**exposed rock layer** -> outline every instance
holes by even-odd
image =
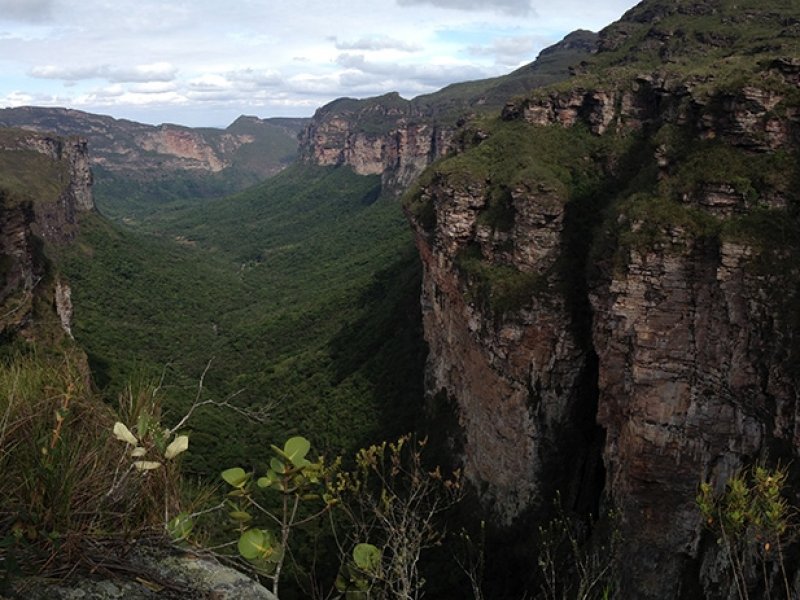
[[[360,174],[381,174],[384,190],[396,193],[402,193],[429,164],[460,145],[456,138],[467,117],[480,113],[492,113],[502,107],[509,97],[552,82],[567,79],[570,66],[595,52],[596,34],[586,31],[575,31],[557,44],[543,50],[536,61],[502,77],[451,85],[435,93],[407,100],[394,93],[363,100],[345,98],[337,100],[318,110],[300,137],[300,159],[320,165],[331,166],[348,165]]]
[[[2,284],[0,288],[0,306],[3,312],[0,327],[4,336],[27,332],[38,324],[34,318],[37,299],[44,299],[45,304],[53,304],[64,331],[70,336],[71,305],[69,285],[52,273],[44,251],[44,244],[64,244],[73,240],[77,232],[79,213],[93,210],[92,181],[86,142],[78,138],[64,139],[23,132],[6,132],[0,140],[0,150],[5,164],[13,165],[12,175],[17,177],[5,186],[0,185],[0,259],[2,263]],[[30,176],[37,184],[26,187]]]
[[[426,338],[430,345],[428,391],[432,399],[446,394],[455,404],[464,437],[462,464],[491,512],[504,524],[541,509],[558,488],[571,507],[583,494],[594,494],[591,447],[575,453],[575,446],[594,440],[587,416],[604,430],[605,505],[616,510],[621,540],[618,598],[722,597],[717,551],[710,546],[694,500],[700,481],[711,481],[719,491],[736,471],[758,459],[796,461],[800,428],[794,323],[798,302],[795,234],[753,229],[764,214],[774,226],[793,228],[793,162],[781,158],[800,149],[800,108],[791,89],[767,89],[752,85],[710,92],[656,75],[639,76],[631,86],[581,87],[540,93],[505,108],[504,119],[543,128],[587,129],[596,139],[643,140],[641,147],[620,154],[610,150],[594,159],[620,191],[631,185],[623,164],[637,153],[633,175],[648,195],[609,197],[611,209],[593,247],[582,304],[591,303],[591,314],[569,308],[573,293],[553,267],[581,249],[566,230],[575,197],[545,185],[530,184],[510,190],[513,225],[489,227],[482,218],[492,208],[494,171],[464,186],[469,171],[444,166],[423,182],[415,205],[431,207],[432,217],[410,210],[424,267],[423,303]],[[465,257],[473,250],[485,269],[541,276],[523,306],[499,312],[477,299],[485,282]],[[586,382],[597,359],[596,389]],[[653,182],[643,185],[641,173],[651,173]],[[731,160],[728,170],[714,160]]]

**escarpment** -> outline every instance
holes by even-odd
[[[362,100],[342,98],[320,108],[300,136],[299,160],[325,166],[348,166],[361,175],[381,174],[383,190],[399,195],[434,161],[463,146],[464,125],[471,117],[493,113],[501,108],[509,97],[569,77],[571,65],[591,55],[595,51],[596,34],[586,31],[575,31],[556,44],[543,50],[537,60],[505,76],[478,81],[454,84],[434,93],[407,100],[394,93]]]
[[[644,2],[601,35],[600,51],[573,81],[542,89],[507,104],[495,125],[482,128],[478,144],[428,169],[405,200],[424,267],[422,298],[425,335],[430,347],[427,378],[429,404],[455,406],[459,430],[452,436],[466,475],[497,522],[519,526],[545,517],[557,491],[570,511],[613,510],[620,540],[616,598],[725,598],[732,585],[713,535],[704,528],[695,499],[700,482],[710,482],[718,492],[741,469],[756,462],[792,464],[800,448],[796,325],[800,307],[797,168],[800,149],[800,90],[797,77],[797,36],[788,31],[789,10],[746,3],[744,13],[721,1],[699,4]],[[763,595],[765,583],[752,579],[751,593]],[[657,26],[642,16],[655,10],[661,16]]]
[[[383,97],[364,102],[345,99],[334,102],[319,110],[309,126],[302,132],[300,140],[300,160],[324,166],[348,165],[357,173],[363,175],[381,174],[383,187],[397,190],[408,186],[426,166],[447,152],[454,132],[426,120],[413,104],[393,93]]]
[[[25,337],[51,337],[54,331],[62,331],[69,336],[72,311],[69,285],[54,270],[45,250],[49,246],[55,247],[71,242],[77,233],[79,213],[94,211],[92,180],[86,141],[79,138],[65,139],[15,130],[0,129],[0,159],[4,166],[0,180],[0,253],[2,276],[0,282],[0,334],[6,340],[18,335]]]

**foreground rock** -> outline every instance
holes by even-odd
[[[95,577],[79,576],[66,581],[46,581],[31,579],[16,582],[14,594],[9,597],[36,600],[146,600],[157,598],[177,599],[240,600],[276,600],[275,596],[259,583],[239,572],[211,558],[162,550],[136,550],[123,564],[111,569],[111,574]]]

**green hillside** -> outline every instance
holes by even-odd
[[[296,431],[313,436],[319,448],[342,449],[410,429],[421,401],[423,350],[418,302],[419,269],[411,237],[397,202],[380,198],[378,178],[357,176],[348,170],[294,166],[263,184],[236,196],[155,216],[137,230],[116,227],[97,215],[85,220],[78,243],[63,259],[63,267],[73,285],[77,340],[88,351],[97,382],[116,391],[132,376],[157,377],[164,369],[173,419],[188,407],[205,366],[212,362],[204,381],[206,397],[224,398],[235,393],[234,405],[246,410],[275,405],[264,425],[223,409],[198,413],[190,469],[210,474],[244,456],[260,456],[256,449]]]

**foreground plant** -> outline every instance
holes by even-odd
[[[280,586],[280,579],[292,532],[298,527],[314,520],[329,510],[335,503],[333,497],[326,493],[326,481],[338,466],[338,462],[329,467],[322,456],[312,463],[307,457],[311,446],[307,439],[299,436],[288,439],[283,447],[270,446],[274,455],[270,461],[270,467],[264,475],[255,479],[252,474],[239,467],[228,469],[222,472],[221,477],[232,489],[228,494],[229,517],[235,523],[239,533],[237,546],[239,554],[250,563],[258,573],[271,579],[273,592],[277,597]],[[255,492],[260,489],[270,491],[278,495],[277,509],[267,506],[257,499]],[[265,517],[277,530],[252,524],[258,516]],[[301,513],[301,507],[304,503],[310,507],[310,514]]]
[[[459,471],[445,477],[439,468],[425,469],[422,456],[426,441],[413,441],[410,436],[403,436],[393,443],[382,442],[357,452],[355,471],[339,473],[331,491],[340,501],[337,506],[346,516],[350,526],[349,540],[353,546],[352,560],[346,561],[337,580],[337,587],[348,599],[385,598],[409,599],[421,597],[425,583],[419,569],[422,552],[441,543],[446,534],[440,517],[463,497],[463,486]],[[340,543],[342,556],[348,557],[345,545]]]
[[[135,413],[160,414],[160,397],[150,385],[129,388],[122,397],[119,415],[91,389],[85,363],[80,355],[67,353],[61,356],[31,352],[0,360],[0,470],[3,474],[3,484],[0,488],[0,581],[12,573],[56,575],[70,571],[81,562],[89,569],[106,558],[106,549],[119,541],[164,528],[166,505],[177,513],[181,481],[175,460],[189,440],[170,435],[158,450],[152,438],[119,426],[124,422],[136,422]],[[156,459],[165,464],[157,478],[151,472],[133,465],[138,461]],[[111,434],[115,429],[117,438],[136,439],[137,446],[122,444]],[[136,447],[146,449],[146,456],[136,456],[141,450],[130,451]]]
[[[718,542],[724,549],[728,560],[737,594],[740,600],[750,599],[748,571],[756,562],[760,567],[765,594],[769,597],[778,587],[788,600],[793,598],[784,562],[784,547],[788,540],[795,535],[796,525],[793,519],[794,511],[783,496],[788,476],[788,468],[779,466],[774,471],[758,465],[753,468],[739,473],[728,480],[723,491],[716,495],[710,483],[702,482],[696,501],[708,528],[718,534]],[[770,572],[774,568],[779,574],[779,583],[775,584],[775,578]]]

